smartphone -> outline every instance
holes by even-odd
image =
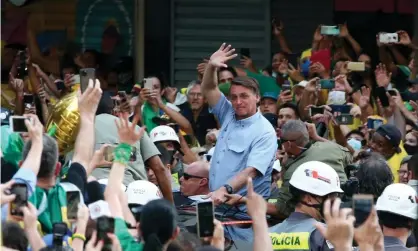
[[[110,145],[106,147],[104,151],[104,159],[107,161],[112,162],[114,159],[114,149],[117,147],[113,145]]]
[[[310,107],[309,112],[309,116],[311,117],[317,114],[323,114],[324,112],[324,107],[318,107],[312,106],[314,107]]]
[[[96,78],[95,73],[95,69],[93,68],[82,68],[84,69],[80,69],[80,87],[81,93],[85,93],[83,92],[87,89],[89,82],[89,81],[91,78],[94,82]]]
[[[348,62],[347,67],[348,70],[361,72],[364,71],[365,71],[365,63],[363,62]]]
[[[65,85],[64,81],[60,80],[55,80],[55,83],[57,87],[57,90],[63,90],[65,89]]]
[[[386,89],[383,87],[377,87],[376,89],[376,93],[383,107],[388,107],[389,105],[389,100],[386,94]]]
[[[53,226],[52,235],[53,233],[53,245],[56,246],[62,246],[63,244],[64,236],[66,235],[67,231],[67,224],[63,222],[58,222],[60,223],[54,223]]]
[[[379,36],[379,42],[384,44],[395,43],[399,42],[399,37],[397,33],[380,33]]]
[[[26,62],[26,52],[25,50],[21,50],[19,53],[19,64],[17,68],[17,77],[21,79],[24,79],[28,74]]]
[[[132,149],[129,161],[133,162],[137,160],[137,154],[136,156],[137,149],[136,147],[132,147]]]
[[[150,90],[151,92],[153,89],[153,83],[151,78],[147,78],[145,79],[144,80],[144,88],[146,88]]]
[[[356,227],[359,226],[365,222],[370,214],[372,210],[374,203],[374,199],[372,195],[364,194],[355,194],[354,193],[352,202],[353,200],[352,208],[356,219],[355,224]]]
[[[243,59],[244,56],[250,58],[250,49],[248,48],[241,48],[240,50],[240,54]]]
[[[397,92],[394,90],[387,90],[388,93],[392,96],[397,96]]]
[[[68,191],[70,192],[66,192],[67,206],[67,218],[70,220],[76,220],[77,218],[78,208],[80,201],[80,193],[77,191]]]
[[[348,114],[343,114],[336,116],[336,120],[339,124],[344,125],[352,125],[354,122],[354,117],[352,115]]]
[[[287,55],[288,63],[292,65],[293,67],[297,68],[299,64],[301,54],[299,53],[292,53]]]
[[[13,184],[10,190],[10,193],[16,195],[15,200],[10,203],[10,214],[14,216],[23,216],[23,213],[20,207],[27,206],[28,200],[28,189],[26,184],[15,184],[17,183]]]
[[[286,79],[282,85],[282,92],[287,91],[292,89],[291,86],[290,82],[287,80]]]
[[[324,35],[329,35],[336,36],[340,34],[340,31],[338,27],[336,26],[321,26],[321,34]]]
[[[23,99],[23,101],[25,108],[31,108],[34,102],[34,96],[31,94],[24,94]]]
[[[382,125],[383,125],[383,121],[379,119],[368,118],[367,123],[367,128],[369,129],[373,129],[375,130]]]
[[[213,203],[214,202],[211,201],[207,202],[201,202],[197,203],[197,222],[198,234],[200,238],[208,237],[212,237],[213,236],[214,226],[214,210]]]
[[[319,82],[322,90],[323,89],[333,89],[335,86],[335,80],[331,79],[322,79]]]
[[[13,132],[21,133],[22,132],[28,132],[28,130],[26,126],[25,121],[29,118],[27,118],[23,116],[10,116],[9,121],[10,126]]]
[[[114,218],[109,217],[105,216],[102,216],[98,218],[96,220],[97,240],[97,243],[100,239],[104,241],[104,246],[102,250],[111,250],[112,248],[112,243],[110,239],[107,235],[109,233],[114,233],[114,229],[115,225]]]
[[[332,110],[333,113],[337,112],[343,114],[349,114],[351,110],[352,107],[348,105],[329,105]]]

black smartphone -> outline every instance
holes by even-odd
[[[241,48],[240,51],[241,58],[242,57],[244,56],[250,58],[250,49],[248,48]]]
[[[17,76],[19,79],[23,79],[28,75],[26,61],[26,51],[24,50],[20,51],[19,52],[19,65],[17,67]]]
[[[377,87],[376,89],[376,93],[383,107],[387,107],[391,104],[389,104],[389,100],[386,94],[386,89],[383,87]]]
[[[24,104],[33,104],[34,102],[34,96],[31,94],[24,94],[23,99]]]
[[[364,194],[354,194],[352,202],[353,202],[352,207],[354,213],[355,219],[356,217],[355,226],[359,226],[365,222],[369,216],[373,207],[374,203],[374,199],[372,195]]]
[[[25,122],[28,118],[21,116],[10,116],[9,119],[9,123],[11,128],[13,132],[17,132],[19,133],[24,132],[28,132],[28,130],[26,126]]]
[[[394,90],[388,90],[387,92],[392,96],[397,96],[397,92]]]
[[[93,68],[82,68],[84,69],[80,69],[80,89],[83,94],[86,89],[87,89],[89,82],[89,81],[91,78],[94,82],[96,78],[95,75],[95,69]]]
[[[64,81],[60,80],[56,80],[55,83],[57,87],[57,90],[63,90],[65,89],[65,85]]]
[[[58,222],[60,223],[54,223],[52,232],[53,234],[53,246],[62,246],[63,244],[64,236],[66,235],[67,231],[67,224],[63,222]]]
[[[213,236],[214,226],[214,210],[213,203],[214,202],[211,201],[207,202],[201,202],[197,203],[197,222],[198,234],[200,238],[207,237],[211,237]]]
[[[383,120],[377,119],[368,118],[367,123],[367,128],[370,129],[376,129],[382,125],[383,125]]]
[[[312,106],[311,108],[310,106],[309,112],[309,116],[311,117],[317,114],[323,114],[324,112],[324,107],[318,107]]]
[[[288,63],[292,65],[292,66],[296,68],[298,67],[301,54],[302,53],[292,53],[287,55]]]
[[[352,115],[348,114],[343,114],[336,116],[336,120],[339,124],[344,125],[352,125],[354,122],[354,117]]]
[[[290,82],[287,80],[286,79],[282,85],[282,89],[283,93],[285,91],[287,91],[292,89],[291,86]]]
[[[351,110],[352,107],[348,105],[329,105],[332,110],[333,113],[338,112],[342,114],[349,114]]]
[[[110,239],[107,235],[109,233],[114,233],[114,229],[115,225],[114,218],[103,216],[101,217],[97,218],[96,223],[97,237],[97,241],[102,240],[104,241],[104,245],[102,250],[111,250],[112,248],[112,243]]]
[[[66,192],[67,206],[67,218],[70,220],[76,220],[77,218],[78,206],[80,202],[80,193],[77,191],[68,191],[70,192]]]
[[[10,214],[14,216],[23,216],[23,213],[20,207],[27,206],[28,202],[28,189],[26,184],[15,184],[17,183],[13,184],[10,190],[10,193],[16,195],[15,200],[10,203]]]

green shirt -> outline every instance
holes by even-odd
[[[266,76],[261,74],[254,73],[249,71],[246,71],[248,77],[251,77],[257,80],[259,84],[260,94],[261,95],[264,93],[269,92],[280,93],[281,89],[281,88],[276,82],[275,78]]]
[[[123,219],[119,218],[115,218],[115,234],[119,241],[120,242],[121,248],[124,251],[142,251],[143,249],[143,244],[139,242],[137,242],[129,232],[125,222]]]

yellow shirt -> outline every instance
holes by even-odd
[[[387,159],[387,164],[388,164],[391,170],[394,177],[394,183],[398,183],[399,182],[399,178],[398,171],[400,168],[401,163],[403,159],[404,158],[408,155],[404,149],[403,147],[403,143],[402,141],[400,145],[401,151],[401,153],[397,153],[392,156],[388,161]]]

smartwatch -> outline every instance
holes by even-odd
[[[226,184],[223,186],[225,187],[228,194],[233,194],[233,189],[230,185]]]

